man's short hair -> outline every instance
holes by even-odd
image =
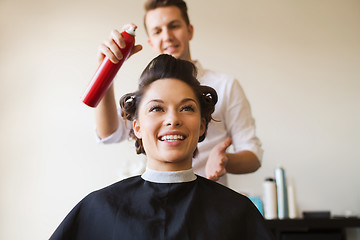
[[[150,11],[160,7],[166,7],[173,6],[178,7],[184,20],[187,25],[190,25],[190,22],[187,11],[188,10],[187,7],[186,3],[182,0],[147,0],[144,5],[145,11],[144,21],[144,25],[147,32],[146,21],[146,14]]]

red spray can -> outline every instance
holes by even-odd
[[[135,42],[135,28],[131,27],[123,32],[121,34],[125,41],[126,47],[121,50],[123,57],[117,64],[113,64],[106,56],[94,75],[92,80],[90,84],[83,95],[82,100],[85,104],[91,107],[96,107],[106,92],[109,88],[115,76],[125,60],[128,58],[133,47]]]

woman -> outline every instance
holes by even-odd
[[[147,169],[143,175],[129,178],[88,195],[71,211],[52,236],[51,239],[270,239],[262,217],[259,212],[249,199],[219,184],[194,174],[192,167],[192,159],[196,154],[197,142],[204,140],[208,124],[217,101],[217,94],[212,88],[200,85],[196,78],[196,69],[192,63],[177,59],[169,55],[160,55],[147,66],[141,77],[138,91],[123,96],[120,101],[123,117],[127,120],[132,121],[133,128],[130,134],[135,140],[137,152],[147,154]]]

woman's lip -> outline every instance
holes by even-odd
[[[171,140],[181,140],[179,141],[185,140],[187,136],[183,133],[178,131],[172,131],[170,132],[166,132],[161,134],[158,138],[158,139],[162,141]],[[168,137],[166,136],[172,136],[166,139],[162,139],[165,137]]]

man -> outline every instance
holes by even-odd
[[[229,76],[204,69],[199,62],[191,60],[190,45],[194,32],[194,28],[190,23],[185,2],[181,0],[148,0],[145,4],[146,12],[144,22],[148,37],[148,44],[156,54],[166,54],[195,63],[198,69],[198,78],[201,84],[211,86],[217,91],[219,98],[213,117],[216,121],[212,121],[209,125],[207,139],[199,145],[199,155],[193,160],[193,166],[195,173],[213,180],[217,180],[226,185],[226,178],[225,173],[242,174],[256,171],[261,166],[262,152],[260,140],[256,137],[254,120],[251,114],[250,106],[242,89],[236,79]],[[99,104],[95,111],[96,118],[97,132],[100,142],[107,143],[118,142],[128,138],[128,130],[119,116],[116,105],[113,86],[109,90]],[[111,38],[103,43],[99,49],[101,62],[106,54],[114,64],[123,57],[119,49],[125,47],[124,41],[121,36],[119,31],[115,30],[111,33]],[[142,45],[136,45],[131,54],[135,54],[142,49]],[[229,154],[226,149],[233,144],[234,152]]]

